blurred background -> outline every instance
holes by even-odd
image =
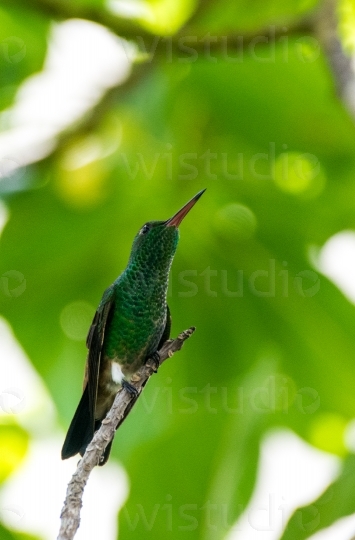
[[[183,349],[152,378],[132,413],[116,435],[109,464],[91,475],[85,494],[79,540],[101,539],[292,540],[349,540],[355,537],[355,54],[355,2],[303,0],[129,0],[2,0],[0,7],[0,312],[0,540],[55,539],[65,491],[78,460],[60,461],[60,447],[80,397],[86,352],[85,337],[102,292],[125,269],[134,235],[146,220],[167,219],[200,189],[208,190],[180,227],[181,239],[171,272],[168,299],[173,318],[172,336],[194,324],[198,329]]]

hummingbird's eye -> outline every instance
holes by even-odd
[[[142,228],[140,232],[140,234],[146,234],[149,230],[150,228],[148,224],[145,224]]]

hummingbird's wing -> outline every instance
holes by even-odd
[[[170,310],[168,305],[167,304],[166,322],[164,330],[157,349],[159,351],[163,344],[169,339],[170,335],[172,320]]]
[[[99,306],[96,312],[87,337],[87,344],[89,351],[85,374],[84,389],[82,396],[68,430],[62,449],[62,459],[66,459],[79,453],[83,455],[88,444],[91,440],[94,434],[95,428],[95,408],[102,347],[109,317],[113,307],[113,288],[112,286],[105,291]]]
[[[87,347],[89,351],[87,362],[87,368],[84,383],[84,389],[87,385],[88,390],[90,422],[92,427],[92,433],[94,433],[95,419],[95,413],[101,357],[102,349],[107,325],[113,305],[113,297],[114,289],[111,285],[104,293],[89,330],[86,342]]]

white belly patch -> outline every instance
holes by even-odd
[[[111,372],[112,380],[117,384],[121,384],[122,380],[124,377],[121,368],[119,364],[115,362],[112,362],[111,367]]]

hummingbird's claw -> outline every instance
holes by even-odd
[[[125,379],[123,379],[122,382],[122,387],[126,389],[129,393],[135,397],[137,397],[139,393],[136,387],[135,387],[131,384]]]
[[[160,365],[160,356],[158,351],[155,351],[149,358],[150,361],[152,361],[152,369],[156,374]]]

